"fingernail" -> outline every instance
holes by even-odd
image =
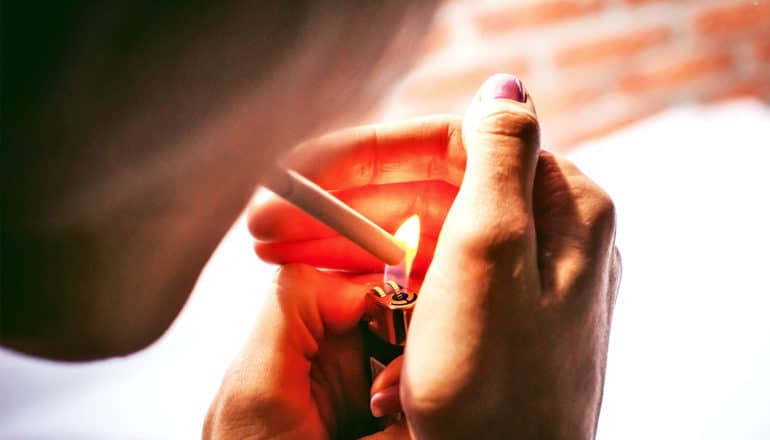
[[[485,81],[481,88],[480,100],[493,99],[509,99],[521,102],[525,102],[525,94],[522,82],[514,75],[502,73],[498,73],[493,75]]]
[[[377,418],[396,413],[400,411],[401,409],[399,393],[399,385],[394,385],[379,391],[372,396],[370,402],[370,406],[373,416]]]

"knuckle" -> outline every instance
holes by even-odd
[[[462,417],[463,412],[463,402],[469,401],[454,388],[451,393],[446,390],[446,387],[432,386],[430,384],[420,385],[415,384],[411,386],[406,387],[406,391],[402,396],[402,405],[406,413],[410,418],[421,423],[430,425],[444,421],[449,420],[453,417]]]
[[[594,185],[594,194],[592,202],[591,228],[594,233],[602,236],[613,235],[616,227],[616,207],[610,196],[598,186]]]
[[[477,380],[469,379],[452,387],[447,387],[445,382],[437,380],[421,385],[415,384],[407,385],[402,393],[402,406],[409,419],[419,424],[421,430],[425,433],[431,433],[438,438],[444,438],[452,429],[454,434],[453,438],[465,438],[469,434],[475,432],[484,432],[498,424],[502,421],[497,412],[479,411],[476,405],[479,400],[485,402],[485,406],[493,408],[501,408],[507,403],[504,394],[497,390],[487,390],[487,387]],[[453,428],[447,426],[448,421],[452,422]]]
[[[291,263],[289,264],[283,265],[278,268],[276,275],[276,280],[291,280],[295,279],[300,278],[305,275],[312,271],[311,267],[307,265],[299,263]]]
[[[447,405],[446,402],[440,401],[430,396],[419,395],[410,397],[402,400],[402,405],[406,414],[408,414],[409,418],[422,424],[432,424],[436,421],[445,420],[453,413],[452,407],[457,405]]]
[[[545,174],[550,174],[566,180],[565,195],[578,205],[578,214],[584,226],[592,238],[600,238],[606,236],[610,236],[614,233],[616,224],[616,207],[614,202],[607,192],[582,172],[573,162],[559,155],[541,152],[541,158],[545,168]],[[555,197],[552,192],[549,197]],[[557,179],[552,176],[552,181]]]
[[[563,156],[563,155],[551,152],[545,152],[545,151],[540,154],[547,157],[556,169],[557,169],[562,173],[569,176],[585,176],[575,163]]]
[[[279,266],[274,277],[274,284],[280,287],[284,287],[288,288],[305,281],[312,277],[317,273],[315,269],[308,265],[297,263],[291,263],[285,265]]]
[[[539,124],[537,118],[532,114],[519,109],[511,109],[503,107],[494,109],[480,118],[476,127],[477,132],[516,138],[522,139],[525,143],[530,144],[537,142],[539,139]]]
[[[444,157],[437,155],[431,155],[426,165],[426,180],[442,179],[446,179],[447,175],[447,165]]]

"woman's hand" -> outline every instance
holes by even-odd
[[[419,438],[467,438],[481,433],[490,438],[530,437],[593,438],[601,401],[609,331],[620,266],[614,243],[615,216],[610,198],[568,161],[539,150],[538,125],[533,104],[514,77],[496,74],[482,86],[462,124],[452,117],[435,117],[398,124],[355,129],[319,140],[299,152],[301,171],[391,231],[410,214],[419,213],[423,224],[422,244],[416,267],[426,271],[413,317],[403,364],[389,365],[389,384],[376,384],[379,388],[399,383],[401,403],[413,435]],[[298,262],[353,271],[382,270],[380,262],[282,201],[272,200],[252,208],[249,225],[257,238],[256,251],[264,259],[278,263]]]
[[[369,386],[357,324],[362,315],[365,286],[340,276],[323,273],[309,266],[295,264],[282,267],[277,274],[256,322],[255,328],[241,353],[232,364],[210,409],[204,429],[204,438],[293,438],[302,439],[347,438],[369,432],[374,421],[369,412]]]
[[[362,346],[363,342],[358,324],[363,312],[363,303],[368,284],[376,281],[371,275],[348,276],[325,273],[306,265],[290,264],[280,268],[261,308],[254,330],[240,353],[232,363],[210,408],[204,427],[204,438],[229,439],[256,438],[310,440],[332,438],[356,438],[369,433],[368,440],[400,439],[409,436],[405,424],[389,426],[384,432],[375,432],[381,427],[369,410],[369,366]],[[399,372],[392,370],[381,377],[393,376]]]

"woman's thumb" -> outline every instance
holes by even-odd
[[[495,74],[485,81],[476,94],[465,116],[463,124],[463,141],[467,156],[465,175],[457,201],[461,206],[468,202],[474,207],[474,217],[480,220],[492,220],[498,225],[509,215],[531,215],[531,197],[539,146],[539,128],[534,105],[518,78],[509,74]]]
[[[534,223],[532,213],[532,191],[539,147],[539,128],[533,104],[519,80],[512,75],[498,74],[492,76],[481,86],[465,116],[462,133],[466,157],[466,166],[463,182],[442,228],[431,265],[425,277],[411,323],[401,380],[401,401],[414,434],[427,436],[447,432],[447,421],[473,421],[476,415],[462,411],[473,408],[472,399],[488,399],[500,394],[493,391],[495,381],[487,374],[506,367],[505,361],[498,362],[499,341],[506,338],[521,303],[537,297],[537,268]],[[489,400],[483,404],[489,407],[505,404]]]

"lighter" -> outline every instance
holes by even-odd
[[[367,295],[364,319],[367,323],[368,329],[386,342],[392,345],[403,346],[405,342],[410,320],[417,296],[415,292],[409,292],[393,280],[388,280],[383,287],[376,286],[371,289]]]
[[[412,263],[417,251],[420,231],[418,216],[412,216],[396,231],[395,236],[407,246],[406,258],[399,265],[385,267],[383,286],[373,286],[366,294],[366,303],[363,324],[366,330],[364,340],[369,360],[372,381],[385,366],[396,357],[403,353],[403,347],[406,342],[409,325],[418,294],[408,290],[409,277]]]
[[[362,323],[366,329],[364,333],[364,347],[367,354],[371,382],[379,375],[391,361],[403,353],[413,309],[417,299],[417,293],[407,291],[404,287],[392,280],[387,280],[382,287],[376,286],[369,290],[366,296],[365,311]],[[402,413],[388,415],[379,419],[380,427],[384,428],[402,419]]]

